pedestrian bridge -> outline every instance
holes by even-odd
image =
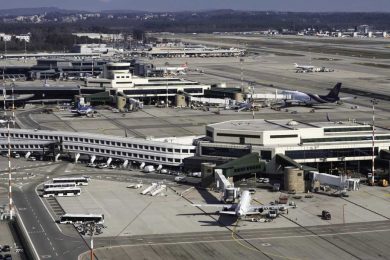
[[[43,130],[23,129],[10,129],[10,139],[11,151],[15,151],[24,152],[30,154],[35,151],[52,151],[57,159],[60,154],[70,153],[74,154],[76,162],[81,155],[89,155],[92,162],[97,157],[103,157],[110,161],[112,158],[121,159],[126,163],[133,161],[141,163],[147,163],[165,166],[181,166],[184,158],[195,155],[195,146],[187,144],[175,143],[175,139],[170,138],[157,140],[136,138],[121,137],[106,135],[87,133]],[[8,151],[8,130],[5,128],[0,128],[0,151]]]

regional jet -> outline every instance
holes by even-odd
[[[219,207],[223,209],[217,212],[220,214],[231,215],[236,216],[240,218],[245,217],[249,215],[256,215],[261,213],[265,210],[282,210],[282,211],[295,206],[290,206],[278,204],[279,205],[251,205],[251,200],[252,200],[249,190],[244,190],[240,198],[240,201],[236,204],[203,204],[205,205],[197,204],[192,204],[192,206],[201,207]]]
[[[315,70],[315,66],[309,65],[300,65],[296,63],[294,63],[294,65],[297,70],[301,70],[305,71],[312,72]]]
[[[84,115],[87,116],[91,115],[96,112],[95,111],[93,107],[85,105],[81,105],[80,103],[77,103],[77,108],[72,110],[71,111],[71,112],[77,114],[75,115],[84,116]]]

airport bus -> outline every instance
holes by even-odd
[[[72,182],[79,186],[84,185],[88,185],[89,178],[85,177],[61,177],[59,178],[53,178],[52,181],[54,183],[72,183]]]
[[[76,187],[76,183],[74,182],[61,182],[57,183],[45,183],[43,189],[45,190],[49,188],[53,188],[70,187]]]
[[[64,196],[79,196],[81,193],[81,189],[78,187],[57,187],[53,188],[49,188],[44,190],[42,196],[45,197]]]
[[[84,222],[93,221],[98,224],[103,224],[104,222],[104,214],[67,214],[69,213],[62,215],[60,218],[59,223],[64,224],[79,224]]]

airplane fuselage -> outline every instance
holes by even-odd
[[[237,216],[240,217],[245,216],[248,211],[249,213],[250,208],[251,198],[250,192],[248,191],[243,191],[241,198],[235,210]]]
[[[318,94],[305,93],[297,91],[286,91],[282,92],[282,93],[289,96],[289,100],[286,100],[286,103],[290,102],[291,103],[296,103],[302,105],[309,105],[307,106],[319,104],[333,103],[339,100],[338,98],[330,98],[326,96],[316,95]]]

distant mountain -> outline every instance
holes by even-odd
[[[65,14],[72,13],[78,12],[76,13],[84,12],[86,11],[68,10],[62,9],[55,7],[39,7],[37,8],[22,8],[4,9],[0,9],[0,16],[14,16],[33,15],[37,15],[45,13],[61,13]]]

